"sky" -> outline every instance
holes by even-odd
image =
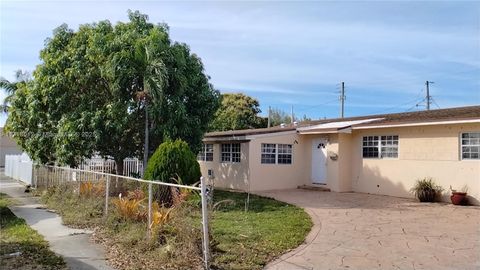
[[[65,22],[73,29],[78,29],[78,25],[107,19],[112,22],[127,21],[127,9],[137,10],[149,16],[151,23],[168,23],[172,40],[186,43],[201,59],[214,87],[223,93],[242,92],[259,100],[263,115],[267,114],[269,106],[290,112],[292,105],[296,117],[307,116],[314,119],[338,117],[340,112],[339,95],[341,82],[345,82],[345,116],[351,116],[424,110],[425,81],[434,81],[429,90],[433,100],[432,108],[444,108],[480,104],[480,2],[436,1],[279,1],[204,2],[175,1],[0,1],[0,75],[10,80],[14,80],[14,71],[20,69],[31,71],[40,63],[39,52],[43,47],[45,39],[52,36],[52,30]],[[5,115],[1,115],[0,127],[5,120]]]

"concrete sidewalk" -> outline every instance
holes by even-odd
[[[106,264],[105,254],[100,246],[90,242],[89,239],[92,232],[86,230],[69,228],[63,225],[61,217],[56,214],[43,209],[37,198],[32,197],[29,193],[24,193],[24,186],[18,182],[4,175],[3,168],[0,172],[0,192],[4,193],[15,199],[18,205],[10,207],[13,213],[17,216],[26,220],[27,224],[43,236],[50,244],[50,249],[64,258],[69,268],[73,270],[92,270],[96,269],[103,270],[112,270],[114,269]]]

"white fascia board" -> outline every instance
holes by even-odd
[[[347,128],[353,125],[367,123],[380,120],[382,120],[385,118],[374,118],[370,119],[365,119],[349,121],[340,121],[325,123],[299,128],[298,129],[299,132],[320,129],[328,129],[335,128],[340,129]]]
[[[291,130],[287,131],[277,132],[271,133],[267,133],[255,135],[250,135],[245,137],[245,139],[249,140],[253,139],[269,137],[283,136],[284,135],[296,134],[298,132],[295,130]]]
[[[299,134],[303,135],[316,134],[336,134],[340,133],[345,134],[350,134],[352,133],[352,129],[351,127],[347,127],[347,128],[340,129],[335,131],[336,130],[324,131],[304,131],[299,131]]]
[[[248,139],[244,136],[226,136],[224,137],[211,137],[203,138],[202,142],[220,141],[239,141],[246,140]]]
[[[335,134],[340,132],[338,131],[299,131],[299,134],[303,135],[316,134]]]
[[[420,126],[441,125],[457,124],[468,123],[480,123],[480,119],[472,119],[470,120],[457,120],[447,121],[427,122],[412,123],[400,124],[383,125],[371,126],[360,126],[356,127],[354,126],[351,128],[355,130],[362,129],[369,129],[384,128],[401,127]]]

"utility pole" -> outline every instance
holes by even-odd
[[[270,128],[271,124],[271,106],[269,106],[268,111],[268,122],[267,127]]]
[[[291,105],[291,124],[295,123],[294,122],[294,116],[293,109],[293,105]]]
[[[344,118],[344,102],[346,98],[345,95],[345,87],[344,82],[341,82],[341,93],[340,97],[341,107],[341,118]]]
[[[429,90],[429,85],[434,83],[435,82],[431,82],[427,80],[425,84],[426,86],[426,109],[429,110],[430,110],[431,98]]]

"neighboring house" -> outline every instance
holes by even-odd
[[[18,146],[14,140],[9,136],[3,132],[3,128],[1,126],[0,129],[0,167],[4,168],[5,164],[5,155],[13,155],[20,154],[23,152],[22,151]]]
[[[404,197],[414,197],[409,191],[417,179],[431,177],[444,188],[444,201],[448,198],[450,186],[458,190],[467,188],[472,203],[480,204],[480,106],[470,106],[457,108],[334,119],[319,120],[294,126],[207,133],[204,138],[204,146],[198,157],[203,175],[209,175],[216,187],[248,191],[255,191],[296,188],[303,185],[324,187],[337,192],[359,192]]]

